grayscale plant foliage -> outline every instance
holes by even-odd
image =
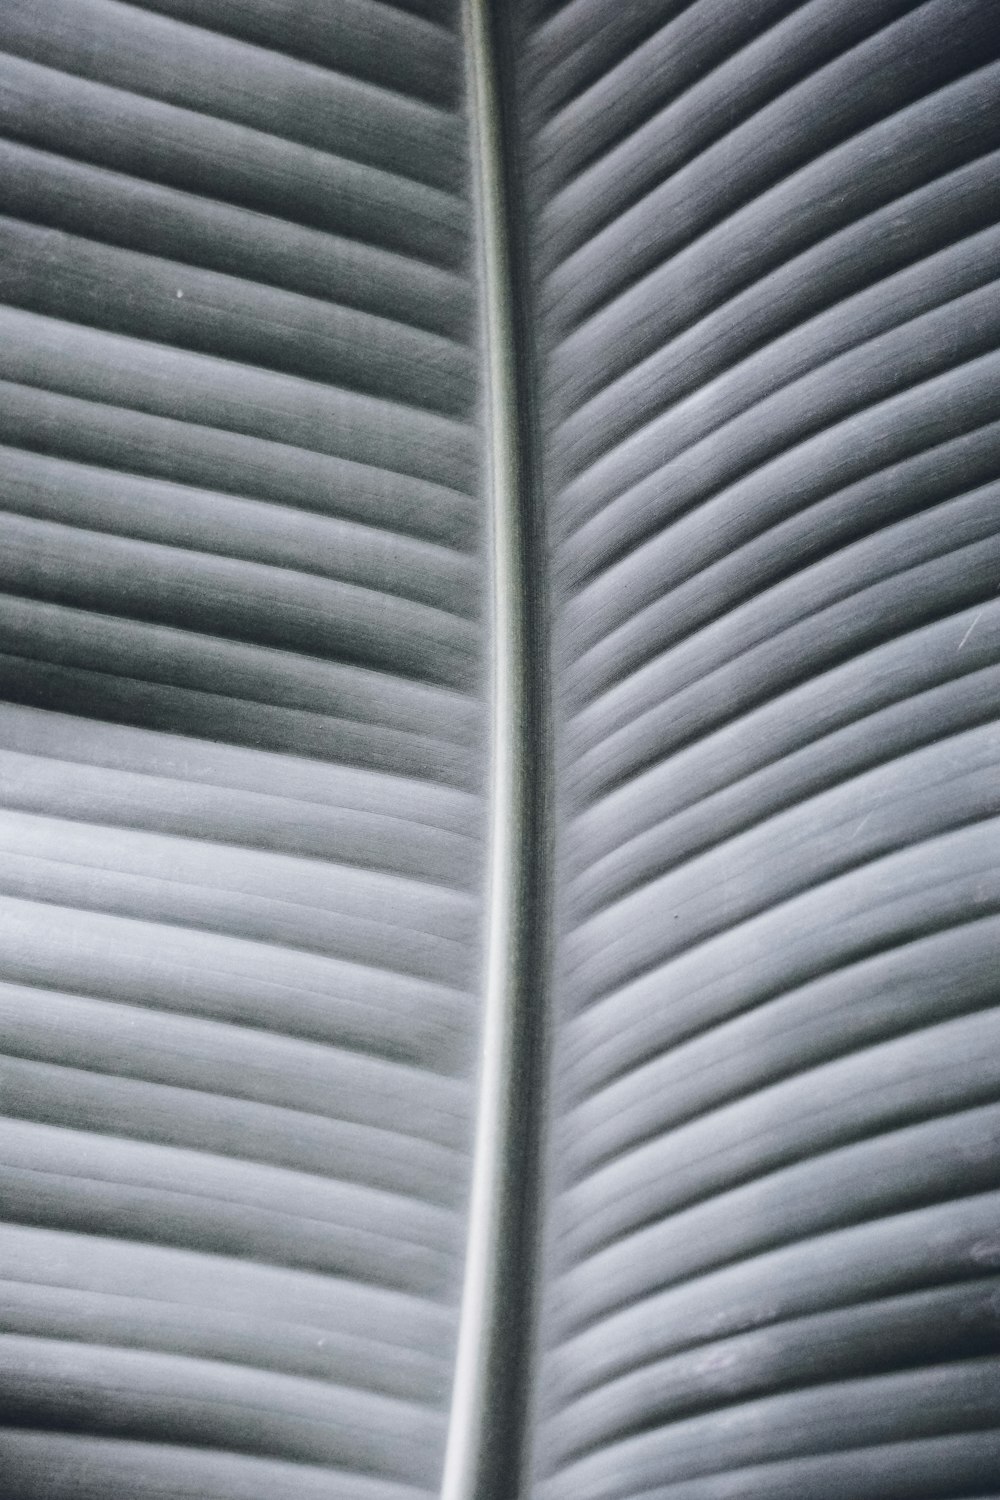
[[[0,1498],[14,1500],[989,1500],[1000,1492],[1000,196],[1000,10],[980,0],[0,0]]]

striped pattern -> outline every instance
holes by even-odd
[[[0,1407],[0,1488],[13,1500],[82,1495],[400,1499],[437,1490],[442,1462],[464,1244],[482,934],[486,562],[480,489],[479,378],[460,38],[452,6],[209,0],[11,0],[0,17],[0,695]]]
[[[420,1500],[442,1481],[466,1237],[484,950],[490,566],[465,68],[457,0],[5,0],[0,28],[0,1488],[12,1500]],[[541,1500],[991,1500],[1000,1474],[1000,1016],[1000,777],[1000,297],[1000,32],[991,0],[528,0],[494,9],[512,85],[513,242],[528,246],[515,321],[531,328],[525,432],[536,414],[546,554],[525,593],[550,605],[554,910],[535,1374],[523,1492]],[[481,1457],[496,1495],[513,1495],[518,1393],[498,1379]]]
[[[543,1286],[529,1492],[543,1500],[926,1500],[993,1495],[1000,1472],[1000,1075],[997,709],[1000,690],[1000,295],[996,182],[1000,148],[1000,27],[988,0],[755,0],[535,6],[518,40],[551,570],[556,741],[555,988]]]

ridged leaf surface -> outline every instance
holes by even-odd
[[[550,552],[555,815],[552,1066],[530,1492],[547,1500],[748,1500],[992,1495],[1000,1468],[997,1428],[998,947],[1000,550],[997,161],[1000,79],[996,12],[978,0],[638,3],[574,0],[525,15],[517,46],[531,291],[537,312],[542,481]]]
[[[369,0],[323,6],[15,1],[0,16],[0,343],[2,482],[0,790],[0,1204],[0,1467],[11,1496],[400,1497],[437,1491],[443,1454],[465,1236],[481,962],[487,592],[469,165],[460,36],[452,7],[422,17]]]

